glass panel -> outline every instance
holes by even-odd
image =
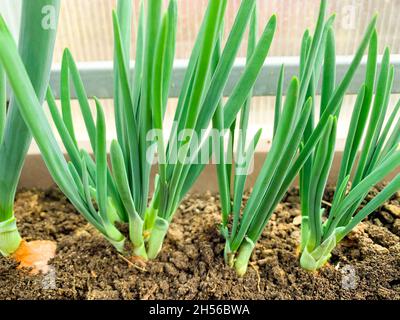
[[[62,1],[61,18],[55,57],[56,62],[60,61],[63,47],[69,47],[78,61],[88,61],[111,60],[113,51],[113,40],[111,18],[111,11],[115,6],[116,0],[70,0]],[[342,55],[348,55],[354,53],[356,47],[361,38],[367,24],[375,12],[379,12],[378,30],[380,37],[380,51],[382,52],[384,45],[389,45],[394,53],[400,53],[400,42],[398,38],[400,34],[400,21],[395,14],[400,11],[400,1],[394,0],[370,0],[366,1],[354,0],[330,0],[328,12],[337,14],[335,27],[337,40],[337,54]],[[315,23],[318,11],[319,1],[313,0],[258,0],[260,12],[260,31],[272,13],[276,13],[278,17],[278,30],[271,51],[271,56],[295,56],[299,54],[300,43],[302,34],[306,28],[313,28]],[[178,0],[179,20],[177,42],[177,58],[183,59],[189,56],[207,4],[208,0]],[[229,29],[240,4],[240,0],[228,0],[226,28]],[[139,0],[134,0],[134,14],[137,18]],[[241,56],[245,56],[245,46],[242,47]],[[135,40],[135,34],[132,34],[132,44]],[[134,31],[136,19],[134,18]]]

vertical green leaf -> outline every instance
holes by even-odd
[[[22,1],[22,10],[18,52],[14,53],[20,56],[24,65],[35,92],[41,105],[43,103],[48,84],[52,60],[59,15],[60,5],[60,0],[39,0],[35,1]],[[15,195],[23,164],[31,142],[31,133],[27,126],[24,122],[15,95],[10,97],[10,102],[7,114],[6,123],[3,132],[2,144],[0,146],[0,182],[1,187],[0,194],[0,221],[7,220],[13,216],[13,210]],[[43,16],[42,9],[47,6],[53,7],[55,25],[45,29],[42,24]],[[15,39],[10,39],[13,43]],[[3,65],[4,69],[8,67]]]
[[[282,65],[281,68],[278,83],[276,98],[275,104],[274,119],[274,124],[273,135],[275,138],[276,133],[279,123],[281,114],[282,104],[283,85],[284,77],[284,65]]]
[[[94,207],[92,202],[92,198],[90,192],[90,183],[88,171],[86,161],[86,156],[85,156],[82,151],[81,156],[82,177],[82,179],[83,189],[86,202],[90,212],[95,220],[101,223],[100,218],[100,217],[97,213],[96,209]]]
[[[363,105],[360,116],[360,120],[358,122],[358,126],[355,133],[353,145],[351,151],[349,158],[349,163],[353,163],[353,165],[361,144],[367,122],[371,109],[371,105],[373,97],[375,86],[375,82],[377,66],[378,50],[378,44],[377,33],[375,29],[370,40],[368,53],[366,74],[365,81],[365,91]],[[352,166],[349,170],[353,170]]]
[[[368,158],[367,173],[372,171],[379,157],[383,144],[378,142],[382,137],[384,141],[389,130],[389,128],[387,128],[382,131],[383,124],[385,120],[386,115],[390,99],[393,85],[394,75],[394,66],[390,66],[389,78],[383,103],[381,107],[382,109],[380,117],[377,125],[377,129],[373,138],[373,148],[372,148]]]
[[[227,128],[232,124],[238,112],[248,97],[248,93],[250,93],[257,79],[257,77],[262,67],[269,52],[276,29],[277,18],[274,14],[269,20],[258,42],[251,59],[247,62],[246,68],[232,92],[231,95],[225,105],[224,110],[224,127]],[[242,93],[247,93],[246,95]]]
[[[139,18],[137,31],[136,50],[135,64],[133,80],[132,92],[133,102],[135,117],[138,117],[138,115],[140,104],[140,96],[142,88],[143,64],[144,55],[145,27],[144,25],[145,21],[145,15],[144,2],[145,1],[141,0],[139,8]]]
[[[168,12],[163,18],[155,49],[155,56],[153,70],[153,89],[152,102],[153,128],[159,131],[157,138],[157,149],[159,168],[159,183],[160,189],[159,208],[160,212],[164,212],[166,210],[167,202],[167,197],[166,164],[166,152],[164,140],[163,123],[163,119],[166,108],[169,85],[169,81],[164,78],[165,76],[170,77],[170,74],[167,75],[163,73],[166,71],[170,73],[172,66],[171,61],[166,61],[170,50],[168,40],[170,29],[170,16]],[[165,64],[167,63],[171,64],[168,66]],[[166,90],[167,94],[163,91]]]
[[[6,121],[7,109],[7,97],[6,88],[7,90],[6,81],[6,74],[2,66],[0,64],[0,145],[2,144],[4,133]]]
[[[142,178],[141,156],[138,151],[139,149],[139,131],[137,122],[135,118],[133,104],[129,86],[128,67],[128,63],[125,58],[124,54],[124,50],[122,42],[122,38],[117,15],[113,12],[113,22],[115,42],[115,47],[116,57],[115,62],[119,71],[118,74],[120,78],[119,81],[121,92],[122,101],[121,102],[125,119],[126,129],[128,140],[130,166],[129,167],[131,171],[131,187],[135,203],[140,201],[142,198]]]
[[[298,171],[301,169],[305,161],[310,155],[313,152],[315,141],[320,138],[325,126],[331,115],[338,115],[340,112],[341,102],[362,59],[365,50],[369,43],[369,42],[375,31],[376,21],[376,15],[369,24],[359,47],[342,81],[336,89],[334,94],[314,130],[308,141],[303,147],[299,157],[291,168],[287,176],[286,186],[290,186]]]
[[[322,232],[321,211],[321,204],[327,181],[332,164],[335,151],[336,135],[337,123],[335,118],[326,128],[323,136],[322,137],[316,150],[315,157],[311,174],[311,178],[312,184],[310,184],[309,201],[309,211],[308,216],[309,220],[310,232],[308,246],[311,252],[316,246],[320,245],[323,236]]]
[[[222,1],[210,0],[210,9],[207,13],[204,28],[204,38],[203,38],[200,51],[197,71],[194,79],[193,88],[189,101],[188,108],[188,113],[184,128],[187,130],[191,130],[195,129],[196,124],[199,114],[201,104],[206,84],[207,76],[211,66],[213,49],[214,49],[220,31],[215,26],[216,22],[221,14],[223,3]],[[170,185],[175,189],[169,191],[173,194],[179,195],[181,190],[176,190],[176,186],[183,183],[179,183],[185,165],[179,159],[174,169]],[[187,131],[190,132],[188,138],[185,143],[178,144],[178,148],[179,148],[183,157],[187,156],[192,141],[193,131]]]
[[[312,40],[310,33],[311,32],[307,29],[304,33],[302,39],[300,53],[300,57],[299,74],[301,78],[305,73],[305,69],[307,60],[309,53]]]
[[[360,126],[365,126],[361,118],[363,109],[365,105],[364,101],[366,92],[366,85],[363,85],[358,93],[350,124],[343,155],[340,169],[337,182],[338,185],[341,185],[346,176],[350,175],[356,158],[351,155],[357,155],[359,142],[355,140],[357,132]]]
[[[138,217],[136,209],[134,203],[132,199],[131,193],[129,185],[127,173],[124,164],[124,160],[122,150],[117,141],[113,140],[111,144],[110,153],[111,160],[113,171],[113,175],[115,179],[117,189],[121,197],[122,201],[129,216],[129,219],[133,219]]]
[[[310,97],[307,101],[296,124],[288,142],[284,147],[282,152],[283,156],[279,162],[278,167],[271,182],[265,191],[263,189],[263,194],[253,214],[252,222],[248,229],[247,237],[253,241],[257,241],[261,235],[273,212],[273,211],[281,200],[289,187],[289,186],[283,184],[287,178],[287,170],[293,162],[295,158],[307,123],[306,119],[309,119],[312,109],[312,98]]]
[[[319,13],[318,19],[316,27],[309,51],[307,59],[304,66],[304,72],[301,76],[300,81],[300,86],[299,105],[303,106],[306,99],[307,93],[309,86],[314,70],[315,63],[317,58],[320,45],[323,35],[325,21],[327,2],[326,0],[321,0],[320,8]],[[300,110],[297,111],[296,118],[300,111]]]
[[[223,111],[222,100],[218,105],[212,120],[212,126],[217,136],[212,137],[213,144],[216,157],[216,164],[217,178],[219,190],[222,215],[222,226],[226,228],[231,212],[230,175],[229,174],[231,167],[226,159],[225,146],[225,136],[226,132],[223,127]],[[219,63],[221,52],[221,39],[218,39],[214,52],[211,72],[214,73]],[[230,136],[230,140],[232,140],[233,136]],[[231,131],[229,135],[233,135]]]
[[[76,64],[72,56],[71,52],[65,48],[64,55],[68,60],[68,64],[70,72],[71,77],[79,103],[84,121],[91,145],[92,149],[95,150],[96,148],[96,132],[95,123],[92,116],[89,103],[85,89],[81,78]]]
[[[377,86],[374,103],[373,108],[372,106],[371,116],[367,130],[367,132],[364,139],[364,143],[358,163],[354,179],[352,184],[357,185],[365,176],[365,172],[367,169],[368,161],[371,155],[373,148],[373,144],[375,143],[380,131],[379,125],[382,114],[384,110],[383,106],[386,98],[387,87],[389,84],[390,70],[389,72],[390,64],[390,57],[389,50],[385,50],[385,53],[383,57],[381,70]]]
[[[138,134],[139,140],[139,152],[141,179],[141,190],[140,194],[141,198],[137,208],[143,216],[147,203],[149,188],[149,179],[151,164],[150,166],[151,159],[148,159],[147,155],[149,143],[146,140],[146,136],[152,126],[152,108],[151,103],[153,78],[152,79],[156,46],[156,40],[160,31],[162,4],[161,0],[147,1],[147,13],[145,27],[145,40],[143,67],[142,89],[140,99],[140,105],[138,113],[138,124],[139,130]]]
[[[246,153],[239,161],[238,167],[235,174],[234,196],[233,209],[233,221],[231,234],[233,239],[235,235],[238,227],[239,226],[240,212],[244,191],[246,180],[249,173],[249,169],[260,138],[262,131],[260,128],[257,132],[250,143]],[[241,170],[240,174],[238,170]]]
[[[106,126],[104,112],[103,108],[99,100],[95,98],[97,118],[96,123],[96,150],[95,154],[96,162],[96,184],[97,200],[99,208],[100,215],[104,224],[108,224],[107,207],[107,161],[106,138]]]
[[[128,166],[129,152],[128,148],[127,135],[123,111],[123,107],[121,105],[123,101],[119,80],[119,71],[116,65],[115,56],[114,59],[114,114],[118,141],[119,141],[123,149],[126,160],[126,166]],[[130,59],[130,46],[131,36],[132,4],[132,0],[117,0],[117,15],[120,22],[121,31],[122,37],[122,41],[124,49],[124,54],[127,61],[131,60]]]
[[[168,26],[166,42],[166,49],[163,66],[162,72],[163,76],[163,86],[162,90],[163,96],[163,116],[165,113],[168,99],[172,73],[173,69],[174,60],[175,54],[176,36],[177,30],[177,5],[176,0],[171,0],[169,4],[167,15],[168,17]]]
[[[283,156],[281,148],[282,146],[286,145],[290,137],[287,133],[294,125],[295,110],[298,102],[299,86],[299,82],[297,78],[293,78],[288,88],[286,101],[283,109],[282,118],[278,127],[276,136],[274,141],[258,176],[252,193],[247,203],[242,219],[238,233],[231,245],[233,251],[237,250],[246,235],[246,233],[253,219],[253,215],[260,202],[262,199],[261,194],[265,194],[261,190],[267,191],[269,187],[280,161],[281,157]]]
[[[323,70],[323,77],[321,99],[321,103],[320,114],[323,114],[334,92],[335,87],[336,83],[336,58],[335,41],[335,37],[334,32],[332,28],[330,28],[327,35],[325,54]]]
[[[76,169],[81,173],[81,159],[79,151],[67,127],[58,111],[55,99],[49,86],[46,96],[47,104],[49,108],[51,116],[56,127],[59,133],[63,143],[70,158]]]
[[[69,133],[75,144],[77,144],[76,141],[74,130],[70,100],[71,100],[70,91],[69,64],[67,54],[64,50],[62,61],[61,70],[60,84],[61,96],[62,115],[63,121]]]

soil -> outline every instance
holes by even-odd
[[[85,221],[59,191],[53,189],[48,191],[30,190],[21,191],[16,198],[15,210],[22,236],[27,240],[55,240],[58,244],[56,257],[50,261],[51,271],[46,275],[31,276],[26,270],[16,269],[16,263],[9,259],[0,257],[0,299],[400,299],[400,193],[396,194],[388,203],[362,223],[335,249],[329,265],[314,273],[302,270],[298,265],[299,221],[299,204],[298,191],[294,188],[278,207],[254,252],[247,274],[239,279],[234,272],[224,265],[222,255],[224,243],[218,231],[220,212],[218,197],[211,194],[192,195],[183,202],[174,219],[161,254],[155,261],[143,265],[138,262],[132,262],[117,254],[113,247]],[[332,193],[327,192],[325,199],[328,206]]]

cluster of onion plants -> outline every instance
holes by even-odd
[[[255,147],[260,137],[260,131],[256,134],[247,150],[244,143],[248,123],[249,101],[242,107],[240,118],[240,136],[236,140],[234,130],[230,130],[229,153],[233,150],[232,141],[238,140],[236,150],[238,154],[232,177],[232,165],[222,162],[216,166],[221,197],[222,219],[221,233],[226,240],[225,251],[225,261],[241,275],[245,273],[253,250],[276,207],[300,171],[300,180],[303,218],[302,222],[301,267],[314,270],[323,265],[329,258],[329,254],[336,244],[364,218],[392,195],[400,186],[398,177],[391,182],[386,189],[352,219],[352,215],[367,194],[370,188],[399,166],[399,154],[396,150],[399,142],[399,131],[398,124],[388,140],[387,138],[398,107],[380,136],[380,132],[384,120],[393,79],[393,67],[389,73],[388,51],[384,57],[381,83],[378,89],[373,113],[351,192],[346,195],[346,189],[368,115],[376,66],[376,17],[371,21],[344,78],[336,85],[335,72],[336,68],[333,31],[334,15],[325,21],[327,1],[321,1],[319,17],[313,37],[308,30],[303,37],[299,80],[295,77],[289,85],[283,107],[282,102],[284,67],[282,67],[278,84],[275,108],[274,135],[270,149],[247,202],[241,210],[246,178]],[[367,79],[370,97],[364,100],[365,88],[361,91],[353,119],[339,180],[339,187],[331,212],[330,219],[322,225],[321,201],[335,150],[335,144],[337,121],[345,94],[368,46],[370,47]],[[322,73],[323,85],[322,102],[318,124],[314,124],[315,110],[315,92]],[[220,128],[222,112],[215,114],[215,126]],[[248,56],[251,56],[252,40],[250,38]],[[222,150],[226,147],[222,138],[220,142]]]
[[[0,65],[0,255],[7,256],[13,254],[19,247],[22,239],[18,231],[14,210],[14,200],[20,176],[26,155],[32,139],[31,132],[25,123],[20,109],[18,97],[14,94],[7,98],[6,73],[6,65]],[[13,54],[19,56],[32,85],[39,105],[43,103],[49,80],[55,42],[60,4],[60,0],[39,0],[31,1],[25,0],[22,5],[22,12],[19,42],[19,50]],[[52,8],[52,13],[51,21],[47,21],[42,8]],[[6,34],[7,40],[12,41],[9,34]],[[5,28],[3,20],[1,22],[3,30]],[[8,45],[2,42],[2,47]]]
[[[400,186],[399,176],[393,179],[385,189],[359,211],[360,206],[371,188],[399,166],[400,121],[395,122],[400,102],[385,123],[394,75],[388,49],[384,54],[381,70],[377,82],[377,50],[376,17],[370,22],[352,61],[342,80],[336,82],[335,40],[333,28],[335,17],[326,15],[327,0],[322,0],[317,23],[313,35],[307,31],[303,37],[298,77],[291,79],[288,89],[284,92],[284,65],[278,79],[272,144],[247,203],[242,205],[245,185],[261,130],[247,143],[247,138],[252,90],[269,52],[276,29],[276,17],[272,15],[259,38],[256,0],[243,0],[225,42],[222,38],[227,0],[210,0],[186,70],[178,100],[170,135],[165,137],[165,115],[170,91],[176,43],[177,13],[177,0],[171,0],[164,10],[162,0],[141,1],[137,33],[134,73],[130,70],[132,0],[117,0],[117,10],[112,15],[114,35],[114,105],[116,136],[109,147],[110,161],[109,165],[106,139],[107,127],[102,102],[95,97],[88,97],[77,66],[70,51],[66,49],[62,57],[60,84],[61,112],[48,83],[55,34],[22,27],[20,53],[4,21],[0,16],[0,173],[2,191],[0,195],[0,251],[5,256],[15,251],[21,240],[16,227],[12,207],[19,175],[30,140],[31,133],[56,184],[81,214],[121,253],[153,260],[160,251],[174,214],[215,151],[219,156],[216,168],[221,197],[222,222],[221,233],[226,240],[224,256],[226,263],[240,275],[245,274],[253,250],[274,211],[299,173],[302,210],[301,256],[300,263],[304,269],[316,270],[327,262],[333,249],[358,223],[390,197]],[[366,79],[358,94],[333,202],[326,219],[321,203],[334,155],[338,119],[344,97],[367,49],[368,55]],[[247,63],[230,96],[224,101],[223,94],[240,47],[248,30]],[[71,86],[75,91],[92,149],[85,149],[78,145],[71,103]],[[67,162],[41,105],[45,97],[53,122],[68,156]],[[35,11],[47,1],[25,1],[24,12]],[[321,79],[322,95],[319,117],[316,122],[316,89]],[[6,111],[6,75],[13,92],[9,112]],[[159,167],[155,180],[151,182],[151,169],[155,158]],[[43,44],[37,52],[28,50],[33,40]],[[22,17],[26,25],[34,25],[33,14]],[[121,222],[129,225],[129,234],[125,235],[118,227]],[[92,114],[90,104],[92,98],[96,107],[96,117]],[[235,159],[234,164],[225,158],[225,150]],[[59,9],[59,1],[46,0]],[[210,131],[210,127],[219,133],[216,138]],[[228,144],[225,139],[225,131],[229,135]]]
[[[318,270],[329,260],[332,251],[340,241],[364,219],[392,196],[400,187],[400,175],[396,176],[386,187],[360,209],[362,204],[372,187],[400,167],[400,152],[398,148],[400,140],[400,120],[396,120],[400,107],[400,100],[390,115],[388,109],[394,77],[394,66],[390,64],[389,48],[384,51],[379,76],[377,76],[378,43],[376,30],[372,35],[369,46],[366,75],[365,80],[358,93],[351,119],[332,204],[326,216],[321,204],[334,157],[335,150],[337,127],[336,123],[340,113],[340,106],[333,108],[331,103],[338,89],[336,85],[335,46],[334,31],[330,29],[327,37],[322,80],[321,115],[327,110],[334,115],[336,121],[330,126],[325,128],[322,138],[315,151],[301,170],[300,189],[302,217],[300,266],[308,270]],[[314,129],[312,119],[309,118],[310,131],[305,132],[303,142],[306,143]],[[309,37],[306,33],[303,40],[304,53],[306,50]],[[314,81],[309,91],[313,96],[316,85]]]
[[[238,51],[256,4],[254,0],[243,0],[240,7],[226,43],[217,61],[215,53],[220,47],[227,1],[210,0],[185,75],[176,111],[171,135],[167,142],[162,134],[157,134],[155,144],[148,140],[148,133],[152,130],[158,130],[162,132],[174,58],[177,15],[176,0],[171,0],[167,9],[164,13],[161,0],[148,1],[141,5],[137,34],[135,71],[132,80],[129,71],[130,33],[132,0],[120,0],[113,16],[115,43],[115,122],[117,130],[117,140],[112,141],[110,149],[111,169],[107,163],[105,111],[96,97],[96,121],[92,116],[87,95],[75,63],[70,52],[66,50],[63,56],[61,76],[61,115],[56,105],[51,89],[47,89],[47,102],[54,122],[70,159],[66,161],[58,144],[17,51],[15,44],[4,22],[0,20],[0,60],[4,67],[17,101],[23,118],[30,129],[41,151],[44,160],[55,182],[83,216],[121,252],[135,255],[145,259],[155,258],[161,249],[169,225],[181,201],[205,166],[194,160],[205,147],[201,145],[191,154],[195,134],[207,128],[215,111],[219,105]],[[252,57],[238,81],[225,107],[230,116],[234,117],[248,97],[267,56],[276,28],[276,17],[272,16],[255,48]],[[79,148],[74,130],[70,99],[70,81],[74,85],[94,155],[94,160],[87,151]],[[151,162],[157,151],[158,172],[151,201],[148,205]],[[131,245],[128,251],[126,238],[116,226],[117,221],[129,223],[129,237]],[[190,161],[171,161],[177,149],[181,159],[190,157]],[[178,139],[182,130],[190,133],[183,139]]]

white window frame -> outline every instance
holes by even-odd
[[[89,98],[95,96],[101,99],[113,99],[113,63],[110,61],[92,62],[78,63],[78,67]],[[285,87],[289,84],[290,80],[293,76],[298,75],[299,69],[299,57],[268,57],[262,69],[254,88],[253,96],[275,96],[281,64],[285,64]],[[188,64],[188,60],[175,60],[170,93],[170,97],[178,97],[185,73]],[[228,96],[232,91],[245,66],[245,59],[240,58],[236,60],[225,90],[224,95]],[[364,80],[366,69],[366,57],[364,57],[348,89],[347,94],[357,94]],[[353,58],[352,56],[337,56],[337,80],[340,81],[347,71]],[[56,96],[59,97],[59,93],[60,65],[55,65],[52,71],[50,82],[52,88]],[[400,55],[391,55],[391,62],[395,68],[395,79],[400,79]],[[392,94],[400,93],[400,81],[394,81]],[[131,64],[131,71],[133,75],[134,61]],[[382,57],[379,57],[379,64],[378,68],[380,68],[380,62]]]

